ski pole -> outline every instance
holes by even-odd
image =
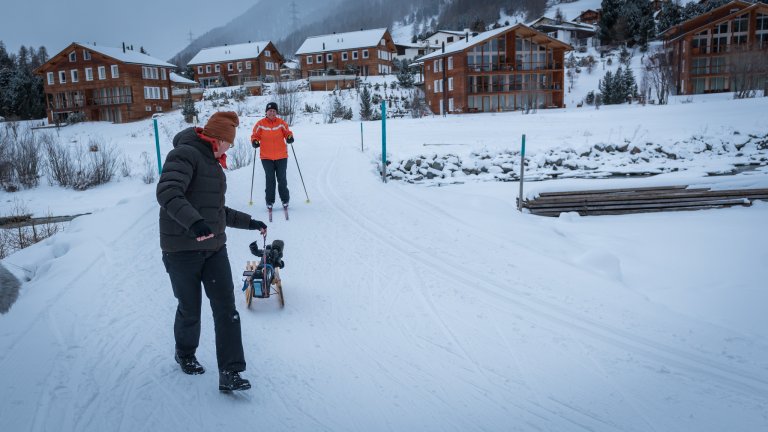
[[[291,148],[294,155],[294,158],[296,162],[298,171],[300,175],[301,180],[305,193],[306,199],[306,203],[310,203],[310,200],[307,193],[306,187],[304,183],[303,177],[299,166],[298,160],[296,156],[295,149],[294,149],[292,144],[291,143]]]
[[[255,163],[257,150],[255,148],[254,150],[253,164],[252,173],[252,177],[251,188],[249,204],[251,207],[253,204],[253,188],[254,184],[255,168]]]

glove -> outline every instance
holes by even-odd
[[[286,141],[288,144],[292,144],[294,142],[294,138],[293,135],[289,135],[286,139]]]
[[[260,147],[260,142],[257,140],[253,140],[252,143],[253,148],[255,149]]]
[[[207,237],[213,235],[211,228],[202,219],[195,222],[190,228],[190,229],[194,234],[196,238]]]
[[[263,230],[267,229],[267,225],[261,221],[251,219],[249,223],[248,229],[251,230]]]

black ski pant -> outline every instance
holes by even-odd
[[[178,301],[174,326],[174,331],[177,353],[182,356],[195,354],[199,344],[201,324],[202,285],[209,300],[214,320],[217,363],[220,371],[244,371],[246,367],[242,342],[240,318],[235,306],[233,280],[226,245],[217,251],[197,251],[163,252],[163,261],[170,278],[174,294]]]
[[[287,158],[283,159],[273,160],[263,159],[261,160],[265,173],[265,199],[267,205],[272,205],[275,201],[275,181],[277,178],[277,186],[279,195],[283,204],[288,203],[290,198],[286,175],[287,167]]]

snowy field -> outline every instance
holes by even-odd
[[[0,193],[3,213],[16,199],[37,215],[93,212],[72,221],[62,233],[4,259],[3,264],[24,280],[17,303],[0,318],[0,431],[282,430],[323,431],[395,430],[456,431],[768,431],[768,266],[767,202],[746,208],[618,216],[544,218],[516,212],[517,182],[499,182],[488,176],[464,176],[457,184],[381,182],[376,171],[381,155],[380,123],[363,122],[363,150],[359,121],[324,124],[320,113],[297,117],[295,149],[311,202],[307,203],[294,160],[289,162],[292,220],[274,219],[267,238],[285,240],[285,309],[279,310],[276,299],[258,300],[249,311],[237,292],[252,391],[232,396],[218,394],[211,310],[204,305],[202,341],[197,356],[209,371],[200,377],[183,375],[173,360],[174,297],[160,258],[154,185],[144,185],[139,178],[142,151],[155,160],[152,120],[126,124],[86,123],[60,129],[60,140],[79,146],[96,136],[120,149],[134,163],[134,174],[83,193],[46,185],[12,194]],[[583,151],[596,145],[649,144],[687,155],[685,161],[663,158],[647,163],[663,174],[650,177],[545,180],[525,184],[528,197],[542,191],[689,184],[726,188],[768,187],[767,151],[754,141],[737,150],[751,135],[765,137],[768,98],[735,101],[727,94],[673,100],[669,106],[622,105],[519,113],[388,119],[388,157],[395,162],[426,153],[471,158],[471,153],[519,152],[521,134],[527,134],[527,154],[532,162],[554,151]],[[250,207],[251,165],[228,172],[228,205],[264,220],[262,169],[256,166],[254,205]],[[229,230],[229,252],[237,291],[253,232]],[[238,135],[242,146],[270,97],[248,98],[241,108],[244,113]],[[185,126],[178,111],[159,118],[161,154],[168,154],[173,134]],[[751,162],[753,169],[726,176],[711,176]],[[325,94],[305,94],[303,103],[326,104]],[[627,161],[600,156],[595,160],[607,168]],[[342,97],[358,114],[354,93]],[[214,112],[205,101],[201,122]],[[715,150],[697,152],[703,142]]]

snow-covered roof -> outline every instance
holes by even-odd
[[[445,46],[445,51],[441,50],[428,54],[417,59],[416,62],[421,62],[435,58],[438,58],[448,54],[459,52],[497,36],[515,28],[524,28],[540,34],[555,42],[568,46],[568,45],[561,42],[523,24],[516,24],[509,26],[504,26],[481,33],[474,36],[470,35],[469,39],[458,41]]]
[[[566,30],[577,31],[592,31],[596,32],[596,26],[589,24],[563,20],[559,21],[555,19],[543,16],[525,25],[529,27],[536,28],[540,26],[545,27],[557,28]]]
[[[125,63],[132,64],[148,65],[170,67],[175,67],[177,66],[140,52],[126,49],[124,52],[122,48],[117,48],[79,43],[75,43],[78,45],[93,52],[99,53],[103,55],[108,56]]]
[[[281,65],[281,68],[288,69],[300,69],[300,66],[298,62],[291,60],[292,61],[287,61]]]
[[[194,85],[199,84],[195,81],[189,79],[175,73],[176,72],[171,72],[170,75],[170,80],[175,83],[182,84]]]
[[[263,50],[272,41],[260,41],[256,42],[229,45],[207,48],[200,50],[188,63],[188,65],[196,65],[232,61],[246,59],[257,58]]]
[[[377,28],[379,29],[363,30],[359,31],[318,36],[308,37],[299,48],[296,52],[297,55],[311,53],[337,51],[349,49],[353,49],[370,47],[378,45],[385,34],[387,28]]]

